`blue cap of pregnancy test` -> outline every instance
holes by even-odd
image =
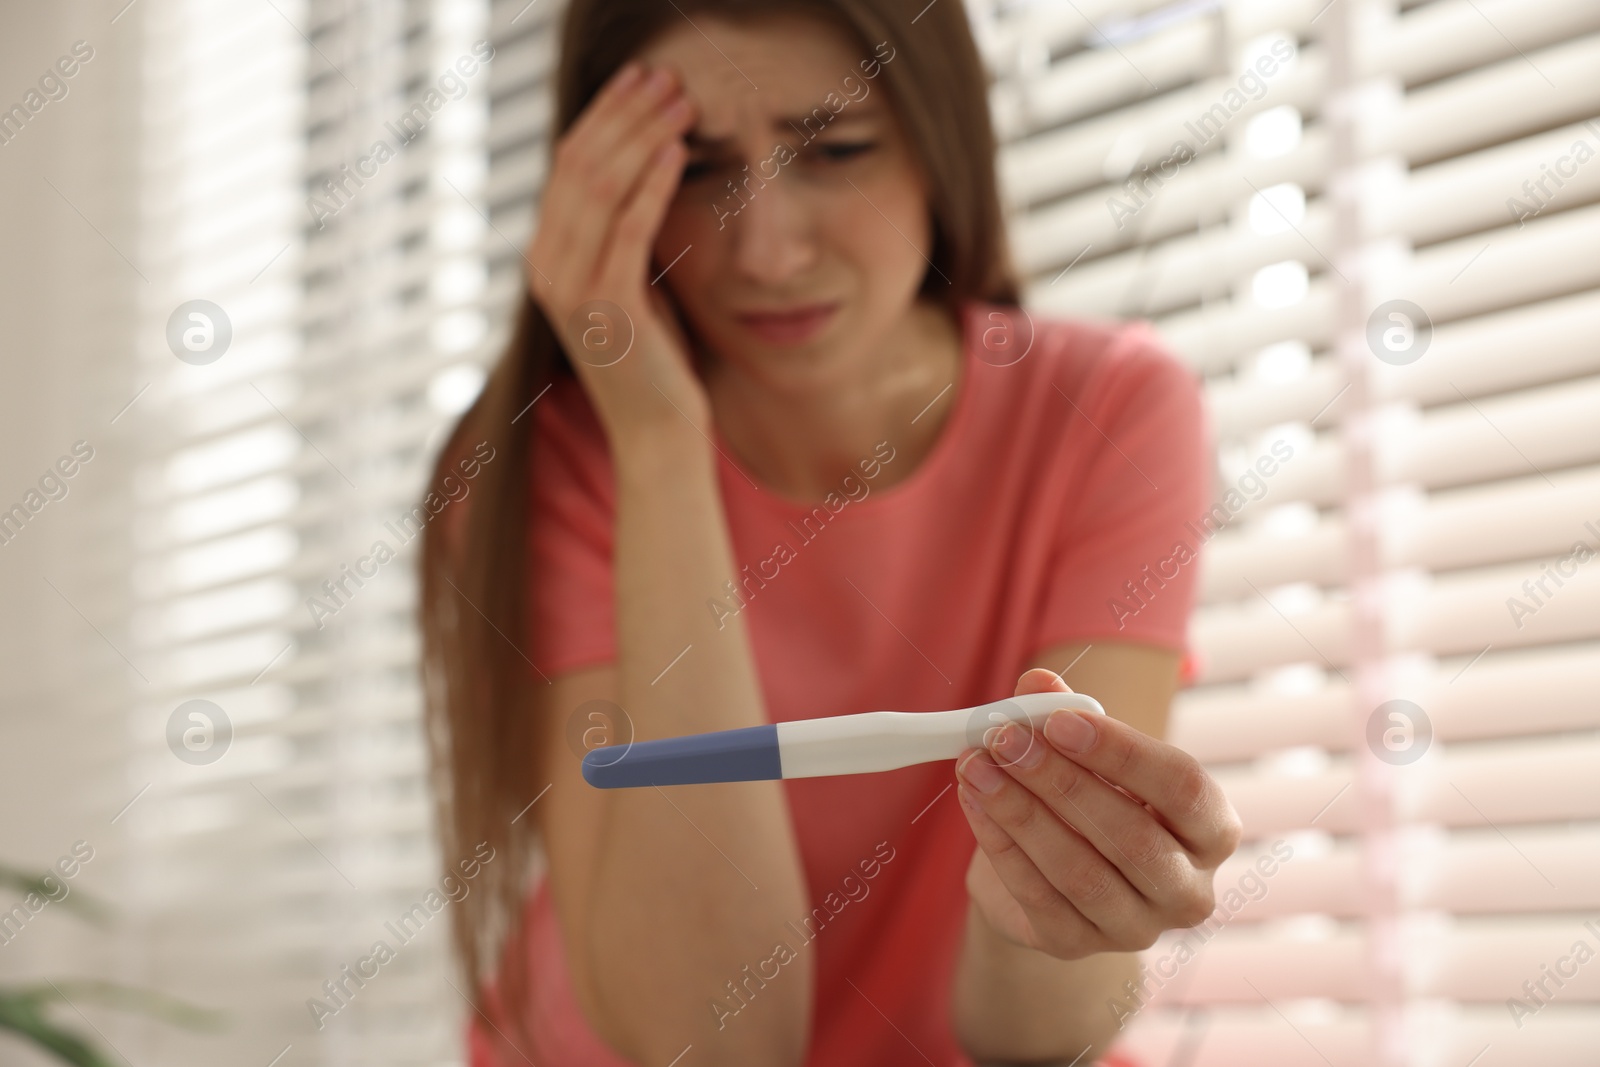
[[[592,749],[582,759],[583,778],[594,788],[611,788],[782,779],[782,767],[776,724],[756,726]]]

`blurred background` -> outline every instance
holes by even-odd
[[[412,544],[400,532],[445,425],[470,402],[503,341],[545,158],[557,0],[29,0],[0,10],[0,334],[0,1028],[4,1063],[53,1063],[21,1031],[73,1030],[112,1065],[460,1064],[465,1004],[447,954],[447,910],[412,909],[439,885],[419,727]],[[1217,508],[1206,530],[1197,676],[1176,703],[1173,738],[1206,761],[1246,820],[1248,843],[1217,877],[1225,911],[1207,935],[1169,936],[1149,952],[1146,988],[1120,1002],[1127,1051],[1148,1065],[1593,1066],[1600,1021],[1600,111],[1600,7],[1591,0],[968,0],[988,67],[1015,251],[1037,314],[1151,319],[1204,383],[1216,438]],[[327,992],[382,939],[395,951],[363,985]],[[351,567],[369,576],[328,600]]]

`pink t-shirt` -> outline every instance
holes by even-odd
[[[791,503],[747,479],[719,432],[718,476],[743,589],[724,606],[745,620],[771,722],[880,710],[937,711],[1009,697],[1024,668],[1043,651],[1065,642],[1135,642],[1184,651],[1201,538],[1196,521],[1210,503],[1209,441],[1198,383],[1142,323],[1114,326],[1034,318],[1007,306],[973,303],[963,309],[965,356],[952,410],[930,452],[907,478],[880,489],[873,482],[900,462],[892,439],[867,456],[823,504]],[[815,954],[814,1020],[807,1063],[818,1065],[910,1063],[971,1067],[952,1030],[950,996],[968,902],[963,878],[976,844],[953,792],[953,761],[874,774],[791,780],[783,784],[799,839],[813,912],[792,917],[786,948]],[[611,559],[614,494],[604,434],[577,379],[560,379],[538,403],[533,552],[535,663],[548,676],[615,659]],[[561,937],[546,883],[531,891],[526,915],[536,1047],[521,1049],[538,1067],[626,1067],[586,1026],[569,984]],[[476,1016],[468,1026],[472,1067],[515,1067],[521,1056],[494,1057],[492,1034]],[[776,953],[733,978],[754,996],[793,956]],[[736,1027],[741,1000],[728,990],[706,990],[707,1012]]]

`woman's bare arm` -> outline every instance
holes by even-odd
[[[737,1007],[725,984],[744,980],[743,970],[770,957],[788,922],[809,909],[799,850],[779,781],[606,791],[588,944],[597,968],[602,1007],[630,1048],[650,1063],[668,1063],[693,1041],[697,1063],[800,1063],[810,1019],[811,955],[786,963],[777,979],[749,995],[750,1007],[718,1022],[710,1002],[718,997]],[[631,715],[641,739],[763,724],[767,720],[745,625],[737,615],[717,621],[707,603],[724,596],[724,582],[737,579],[709,445],[686,423],[680,433],[662,433],[617,455],[617,521],[615,561],[620,704]]]
[[[610,443],[616,494],[613,572],[616,615],[615,697],[641,739],[758,725],[766,721],[748,636],[737,615],[720,624],[707,605],[737,576],[709,438],[711,407],[663,295],[647,285],[651,242],[679,179],[685,151],[680,138],[694,114],[670,70],[649,81],[634,63],[615,76],[558,142],[539,224],[528,253],[531,292],[557,330]],[[811,957],[791,959],[773,981],[755,975],[793,920],[808,911],[802,863],[779,781],[598,791],[585,783],[561,733],[576,708],[557,705],[546,718],[545,766],[554,787],[539,807],[558,912],[581,1005],[605,1040],[637,1063],[674,1063],[690,1044],[694,1064],[798,1064],[803,1059],[811,1012]],[[588,349],[598,329],[607,336],[620,325],[631,340],[620,356]],[[741,1009],[732,1018],[713,1009],[718,998]]]
[[[614,701],[625,709],[637,739],[756,725],[766,721],[746,631],[736,615],[719,628],[707,604],[735,574],[708,446],[685,426],[693,440],[662,438],[648,452],[618,457],[615,561],[618,663],[558,677],[543,702],[541,769],[553,787],[534,808],[549,859],[553,899],[568,946],[568,962],[580,1005],[599,1034],[631,1060],[669,1064],[691,1043],[695,1063],[796,1064],[802,1060],[811,1016],[812,956],[801,952],[769,982],[750,977],[786,935],[785,924],[809,908],[796,840],[779,781],[599,791],[586,783],[567,739],[567,721],[588,700]],[[718,999],[736,1014],[713,1010]],[[733,981],[745,1006],[727,991]]]

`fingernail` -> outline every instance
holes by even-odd
[[[1085,752],[1093,745],[1097,736],[1095,727],[1086,716],[1071,710],[1057,709],[1046,719],[1045,736],[1060,749],[1071,752]]]
[[[965,781],[984,794],[992,794],[998,790],[1006,777],[999,767],[982,752],[975,752],[957,766],[957,772]]]
[[[992,748],[997,763],[1013,766],[1026,770],[1037,766],[1043,758],[1042,746],[1036,742],[1031,730],[1026,730],[1017,723],[1013,722],[1007,724],[994,739]]]
[[[626,88],[638,81],[642,73],[643,67],[638,61],[629,61],[617,71],[615,84],[618,89]]]
[[[646,87],[653,92],[659,92],[665,89],[670,85],[672,77],[670,70],[665,67],[657,67],[651,74],[646,83]]]

